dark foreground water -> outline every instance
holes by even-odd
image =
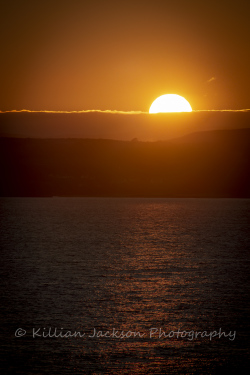
[[[5,198],[0,200],[1,208],[1,230],[0,234],[1,256],[1,351],[2,355],[1,366],[3,374],[236,374],[249,374],[249,290],[250,200],[188,199],[132,199],[88,198]]]

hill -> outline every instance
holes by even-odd
[[[239,129],[235,130],[221,130],[195,133],[168,141],[150,142],[105,140],[106,139],[44,139],[0,138],[0,169],[1,177],[0,192],[1,196],[84,196],[185,197],[250,197],[250,129]]]

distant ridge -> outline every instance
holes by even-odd
[[[193,142],[212,142],[221,140],[228,141],[234,141],[247,142],[249,141],[250,133],[250,126],[249,128],[233,129],[219,129],[207,131],[202,131],[191,133],[188,134],[183,136],[171,139],[170,141],[175,142],[182,142],[186,143]]]
[[[98,113],[94,112],[86,113],[50,113],[36,112],[34,113],[18,112],[12,113],[0,113],[0,136],[4,137],[37,138],[76,138],[107,139],[124,140],[129,141],[136,138],[141,141],[161,141],[179,137],[196,132],[220,129],[233,129],[250,128],[250,112],[203,112],[181,113],[170,113],[153,115],[151,114],[134,114],[126,115],[118,113]]]

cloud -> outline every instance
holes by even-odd
[[[92,113],[121,114],[128,115],[145,114],[149,114],[149,112],[141,111],[130,111],[108,110],[91,110],[69,111],[64,111],[42,110],[37,110],[39,111],[32,110],[28,110],[25,109],[21,110],[13,110],[1,111],[0,109],[0,113],[46,113],[71,114]],[[192,112],[250,112],[250,109],[212,109],[194,110],[193,108]]]
[[[194,110],[191,112],[250,112],[250,109],[212,109],[210,110]]]
[[[28,110],[24,109],[22,110],[14,110],[0,111],[0,113],[23,113],[21,112],[28,113],[72,113],[92,113],[90,112],[98,113],[125,114],[145,114],[149,112],[137,111],[129,111],[109,110],[89,110],[69,111],[63,111],[43,110]]]
[[[211,77],[208,81],[207,79],[207,83],[210,83],[216,80],[216,77]]]

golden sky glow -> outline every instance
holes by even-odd
[[[249,33],[249,2],[240,0],[236,5],[225,0],[204,2],[198,0],[171,2],[160,0],[94,1],[45,0],[33,2],[4,1],[2,6],[0,18],[1,52],[2,56],[0,74],[1,85],[0,100],[0,111],[17,109],[64,111],[92,110],[147,111],[154,99],[166,93],[179,93],[191,103],[193,110],[217,110],[249,108],[249,88],[250,84],[248,39]]]

